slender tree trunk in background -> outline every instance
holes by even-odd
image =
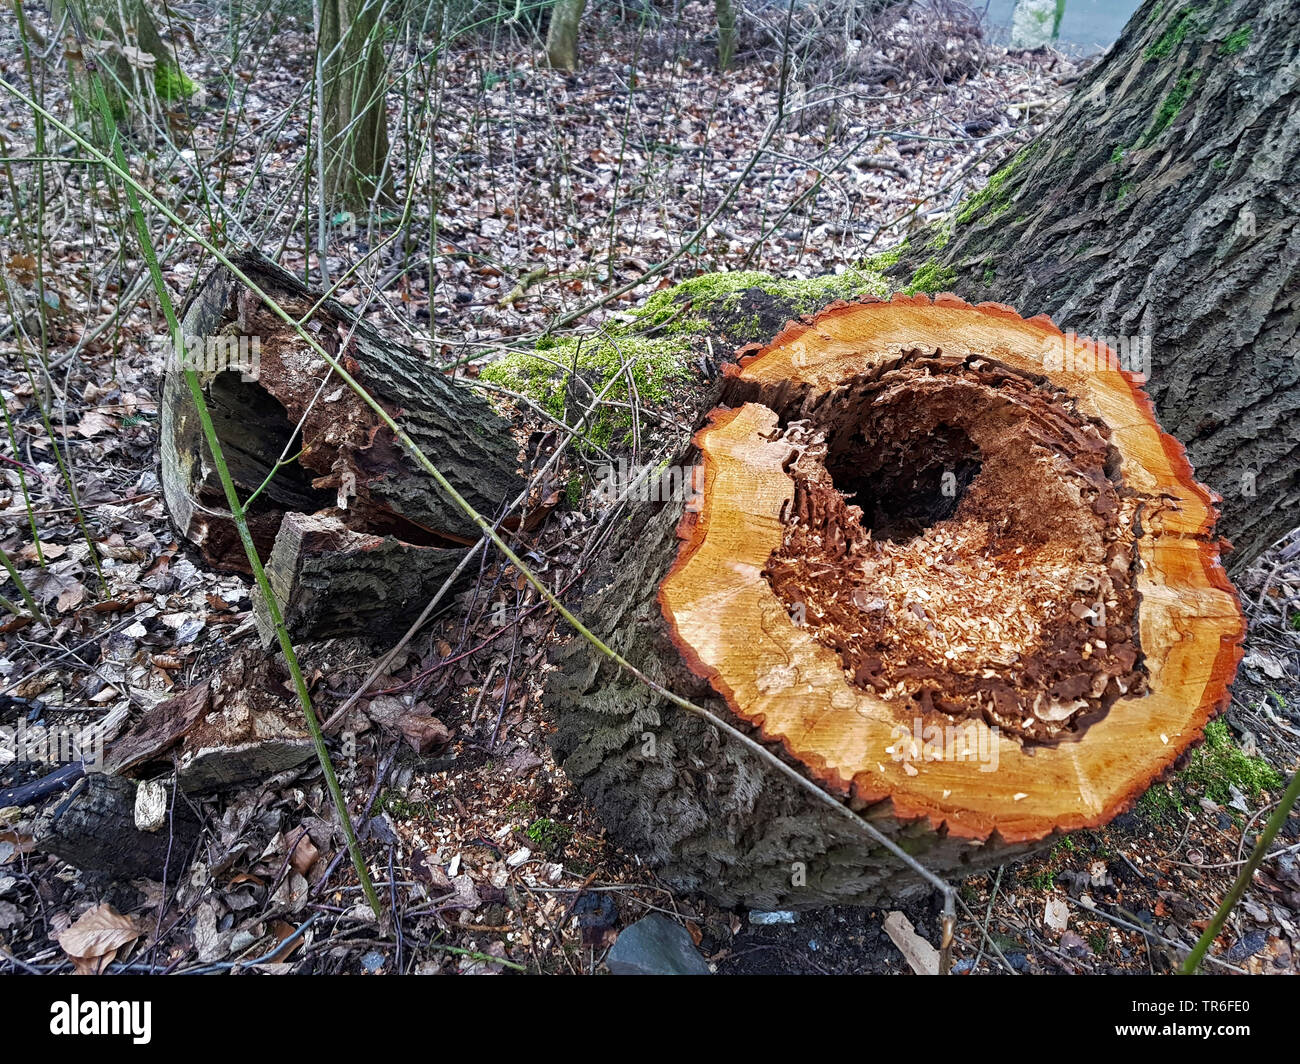
[[[390,203],[395,197],[387,163],[389,152],[385,99],[386,69],[380,19],[385,7],[383,0],[320,0],[318,42],[322,76],[322,121],[326,197],[329,204],[358,212],[366,210],[375,199]]]
[[[577,68],[577,35],[586,0],[557,0],[551,10],[551,18],[547,36],[546,47],[548,62],[552,68],[571,72]]]
[[[1027,313],[1048,312],[1061,327],[1126,347],[1152,366],[1147,384],[1165,428],[1185,443],[1198,476],[1223,496],[1220,530],[1237,548],[1227,561],[1237,571],[1300,521],[1300,231],[1300,14],[1292,0],[1239,0],[1214,6],[1146,0],[1113,48],[1086,76],[1056,124],[996,173],[986,189],[967,200],[952,222],[910,241],[891,275],[900,288],[921,271],[938,286],[972,300],[1006,301]]]
[[[715,7],[718,29],[718,70],[725,73],[730,67],[737,47],[737,7],[740,0],[715,0]]]
[[[132,110],[131,101],[140,101],[151,83],[159,100],[169,103],[192,95],[197,88],[176,63],[174,50],[164,42],[154,18],[142,0],[129,0],[124,6],[113,0],[54,0],[51,9],[55,23],[63,22],[74,101],[78,114],[85,117],[98,117],[98,105],[92,94],[84,62],[69,13],[69,7],[99,69],[105,92],[115,116],[125,119]],[[123,10],[129,20],[123,24]]]

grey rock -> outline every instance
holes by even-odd
[[[651,914],[631,925],[621,932],[609,953],[607,963],[612,975],[706,975],[711,974],[708,966],[696,949],[688,932],[679,925],[659,914]]]
[[[1239,964],[1258,954],[1267,946],[1268,936],[1264,930],[1256,930],[1248,933],[1240,938],[1227,952],[1227,959],[1230,963]]]

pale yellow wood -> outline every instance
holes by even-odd
[[[794,622],[763,576],[763,566],[783,541],[782,509],[793,498],[793,479],[783,468],[792,448],[773,437],[779,418],[759,403],[717,412],[696,439],[702,453],[704,496],[701,512],[684,523],[682,553],[660,589],[660,602],[687,663],[712,683],[736,714],[779,742],[828,788],[865,803],[888,799],[898,817],[928,819],[932,827],[974,839],[1034,840],[1058,831],[1100,825],[1125,808],[1199,738],[1207,719],[1222,705],[1237,663],[1244,624],[1238,602],[1221,569],[1218,542],[1208,535],[1215,517],[1212,496],[1193,480],[1180,446],[1160,431],[1139,388],[1114,369],[1093,373],[1050,371],[1047,375],[1113,428],[1127,485],[1164,503],[1142,529],[1139,625],[1152,693],[1121,699],[1076,739],[1029,747],[972,722],[998,755],[985,761],[894,759],[899,725],[913,731],[912,716],[850,682],[836,653]],[[739,371],[742,378],[772,382],[795,378],[823,390],[904,349],[935,346],[954,356],[975,352],[1020,369],[1041,367],[1040,353],[1049,341],[1073,343],[1043,319],[1024,321],[1003,307],[970,307],[946,296],[936,306],[923,298],[837,308],[807,326],[793,327]]]

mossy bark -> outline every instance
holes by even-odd
[[[143,0],[130,0],[124,6],[110,0],[55,0],[51,9],[56,24],[71,15],[64,26],[74,107],[79,117],[96,122],[99,117],[99,106],[90,84],[85,59],[94,59],[113,116],[125,120],[151,89],[165,103],[192,95],[196,87],[180,67],[173,48],[164,42],[154,18]],[[83,55],[72,20],[86,40],[90,56]]]
[[[1300,287],[1300,231],[1293,222],[1300,208],[1296,179],[1300,132],[1296,117],[1300,13],[1289,0],[1238,0],[1218,5],[1146,0],[1112,49],[1086,76],[1053,128],[1002,167],[947,225],[913,238],[889,273],[895,288],[905,288],[921,274],[943,276],[964,299],[1007,302],[1027,313],[1048,312],[1064,329],[1111,342],[1139,370],[1151,363],[1146,389],[1154,399],[1163,426],[1185,444],[1198,476],[1223,496],[1221,531],[1236,545],[1228,563],[1238,570],[1300,521],[1300,364],[1295,293]]]

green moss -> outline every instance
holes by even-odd
[[[996,275],[995,268],[991,265],[985,265],[982,277],[983,283],[987,286],[991,286],[994,282]]]
[[[1257,800],[1263,791],[1279,788],[1283,782],[1279,773],[1261,758],[1246,755],[1231,738],[1226,721],[1221,718],[1209,723],[1205,730],[1205,742],[1193,752],[1190,763],[1179,777],[1190,787],[1195,787],[1217,804],[1226,805],[1231,801],[1233,787],[1253,800]]]
[[[904,241],[888,251],[877,253],[862,260],[859,264],[859,269],[868,274],[883,274],[890,268],[897,264],[903,253],[909,246],[909,240]]]
[[[1224,157],[1216,157],[1211,164],[1213,170],[1220,172],[1227,169],[1229,165],[1229,160]]]
[[[385,790],[377,799],[370,811],[370,815],[375,816],[381,809],[397,820],[435,820],[435,807],[431,801],[410,801],[394,790]]]
[[[197,91],[197,85],[174,64],[160,63],[155,67],[154,83],[156,94],[163,101],[172,102],[188,98]]]
[[[1243,52],[1249,45],[1252,34],[1252,28],[1249,24],[1232,32],[1223,42],[1219,49],[1220,55],[1231,56]]]
[[[1109,160],[1113,164],[1119,164],[1123,161],[1125,150],[1122,145],[1116,145]]]
[[[542,851],[552,855],[564,847],[572,836],[573,832],[572,827],[557,822],[548,818],[538,818],[527,828],[526,834],[529,839],[538,844]]]
[[[1174,823],[1181,819],[1185,809],[1181,794],[1168,783],[1157,783],[1144,793],[1138,803],[1138,808],[1152,820]]]
[[[968,197],[956,216],[956,224],[965,224],[972,220],[984,205],[989,205],[989,217],[995,217],[1010,207],[1010,197],[1007,183],[1017,170],[1039,150],[1039,143],[1035,140],[1020,150],[1013,158],[992,174],[982,189]]]
[[[930,259],[915,271],[905,291],[910,295],[919,292],[934,293],[951,289],[956,283],[956,272],[953,267],[939,264],[935,259]]]
[[[761,315],[753,313],[725,322],[727,314],[739,311],[747,291],[756,290],[788,303],[788,314],[808,314],[838,299],[852,299],[867,294],[887,295],[892,289],[882,270],[897,260],[901,247],[842,273],[807,279],[782,279],[756,270],[704,274],[653,294],[634,315],[631,324],[611,327],[595,337],[539,339],[533,352],[513,352],[483,367],[480,379],[529,398],[558,419],[576,403],[585,407],[591,397],[586,388],[576,385],[572,401],[566,394],[571,368],[598,394],[613,380],[605,398],[627,403],[631,396],[622,366],[629,362],[638,400],[656,404],[668,398],[673,384],[688,380],[694,341],[724,320],[724,331],[737,342],[763,339]],[[605,447],[631,424],[631,412],[606,408],[588,431],[590,440]]]
[[[1232,739],[1225,720],[1220,718],[1209,723],[1205,730],[1205,742],[1193,752],[1186,767],[1171,781],[1154,785],[1140,799],[1137,807],[1153,819],[1173,823],[1182,822],[1188,810],[1195,807],[1194,798],[1204,796],[1219,805],[1230,805],[1233,787],[1253,801],[1257,801],[1263,791],[1282,787],[1282,777],[1263,758],[1247,756]]]
[[[1121,201],[1134,187],[1134,182],[1128,181],[1121,184],[1117,190],[1116,199]]]
[[[1067,835],[1056,843],[1048,856],[1027,866],[1020,872],[1020,880],[1029,887],[1036,890],[1047,891],[1054,888],[1057,876],[1069,858],[1076,850],[1073,840]]]
[[[633,396],[628,383],[629,371],[639,402],[660,403],[669,396],[673,383],[689,378],[687,364],[691,349],[689,338],[682,336],[649,337],[613,330],[604,334],[578,338],[568,338],[537,346],[545,357],[526,352],[514,352],[483,367],[481,379],[528,397],[556,418],[575,413],[569,407],[576,404],[585,409],[592,396],[582,385],[574,385],[570,402],[568,386],[571,368],[595,393],[615,402],[629,402]],[[602,447],[611,441],[619,429],[631,425],[632,412],[606,406],[589,430],[590,438]]]
[[[1151,129],[1144,136],[1140,146],[1145,147],[1171,126],[1178,114],[1194,93],[1199,72],[1193,71],[1180,76],[1169,94],[1162,103],[1155,116]]]
[[[758,271],[721,272],[701,275],[655,293],[636,313],[636,324],[644,330],[664,326],[666,331],[701,332],[709,327],[699,314],[738,309],[745,292],[754,289],[790,302],[795,313],[808,313],[838,299],[851,299],[866,294],[885,294],[889,287],[883,276],[883,269],[897,261],[900,248],[867,261],[860,268],[809,279],[783,279]],[[695,317],[683,317],[683,306],[689,306]]]
[[[1105,933],[1100,931],[1096,931],[1089,934],[1088,939],[1088,943],[1094,954],[1100,956],[1105,954],[1108,946],[1108,939]]]
[[[947,247],[951,239],[955,224],[954,220],[950,217],[940,222],[935,228],[934,234],[929,243],[931,250],[940,251]]]
[[[1189,36],[1204,31],[1197,18],[1198,8],[1194,7],[1180,12],[1173,22],[1157,40],[1144,51],[1144,58],[1148,60],[1166,58]]]

